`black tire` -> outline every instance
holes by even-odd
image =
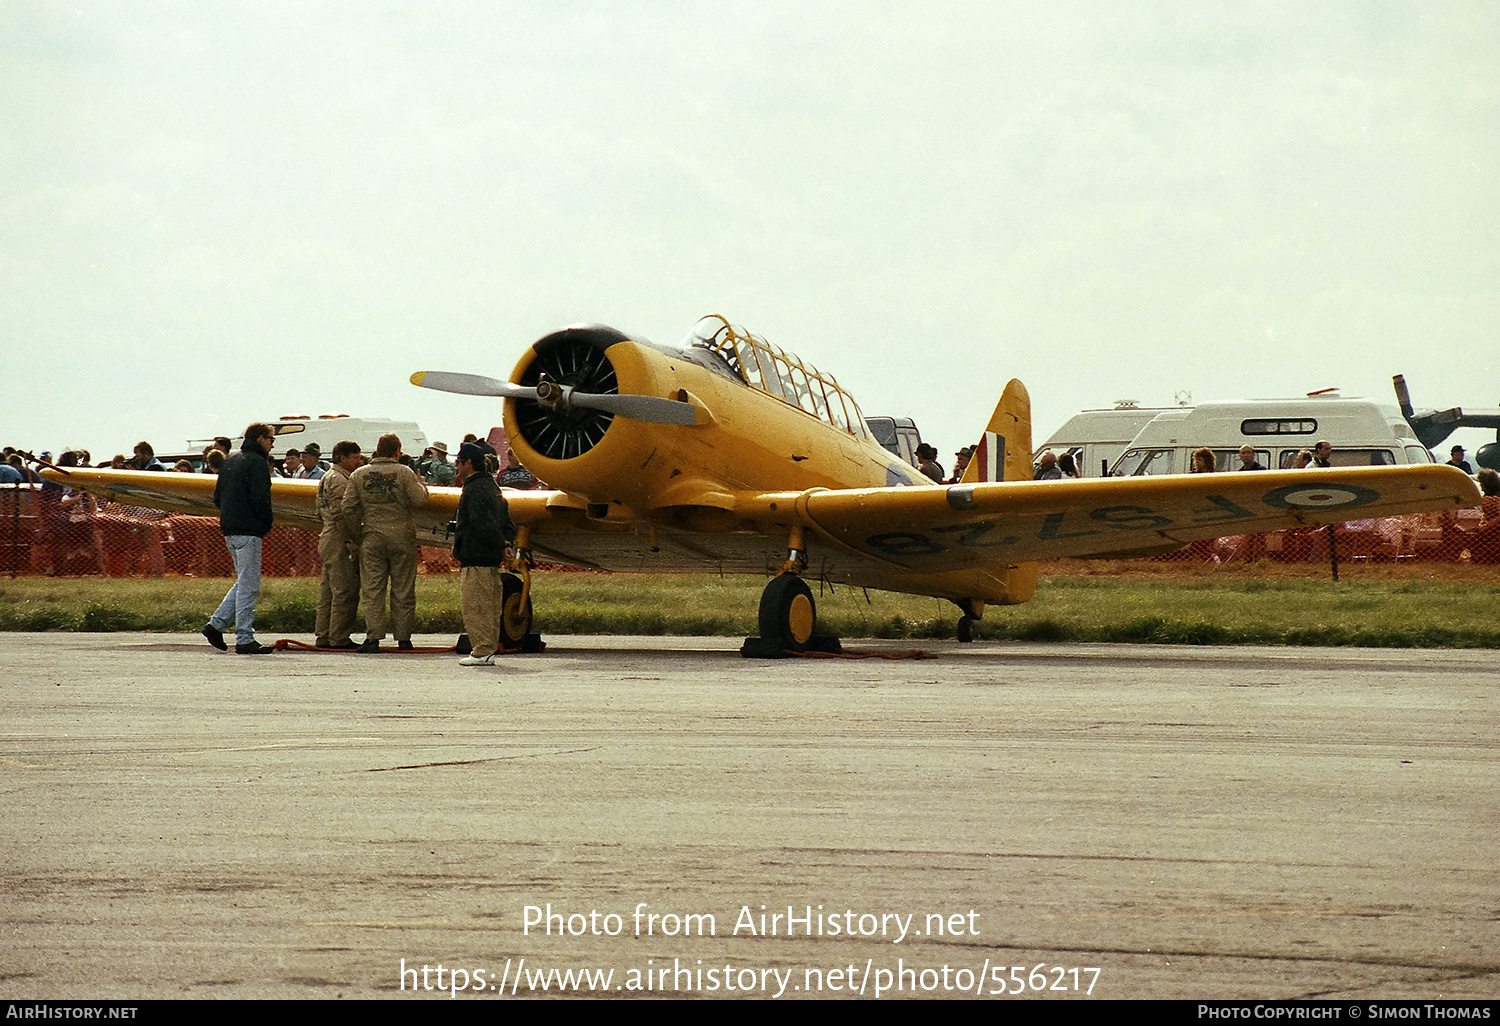
[[[507,573],[502,576],[503,595],[500,634],[502,648],[513,649],[521,647],[527,635],[533,631],[533,610],[529,595],[523,605],[521,598],[523,583],[517,575]]]
[[[968,643],[973,641],[973,627],[974,619],[968,615],[964,615],[959,618],[957,625],[957,640],[962,643]]]
[[[805,651],[813,637],[816,624],[816,609],[811,590],[801,578],[794,574],[786,573],[775,578],[765,587],[759,609],[759,631],[762,639],[792,651]]]

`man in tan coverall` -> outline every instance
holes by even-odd
[[[377,653],[386,628],[386,592],[389,584],[392,631],[400,650],[410,650],[415,608],[417,546],[413,508],[427,505],[429,493],[414,471],[398,462],[401,444],[398,436],[390,433],[379,438],[373,462],[353,472],[346,488],[343,508],[347,526],[358,544],[367,637],[357,650],[363,653]]]
[[[343,505],[350,475],[364,463],[358,444],[352,441],[340,441],[332,449],[332,465],[320,480],[317,504],[323,527],[318,539],[318,551],[322,567],[316,617],[316,645],[320,648],[351,649],[357,647],[350,636],[355,624],[360,588],[357,558],[359,548],[349,531],[344,515]]]

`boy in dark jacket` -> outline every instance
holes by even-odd
[[[455,464],[458,479],[463,488],[456,514],[453,553],[460,566],[461,598],[465,629],[470,639],[472,653],[459,661],[464,666],[489,666],[499,646],[503,598],[502,576],[509,546],[515,535],[507,503],[494,480],[484,469],[484,450],[472,443],[466,443],[460,448]]]

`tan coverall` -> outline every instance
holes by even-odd
[[[413,508],[427,505],[429,492],[414,472],[393,458],[379,457],[353,473],[346,489],[343,508],[349,529],[360,545],[362,588],[368,639],[381,640],[386,632],[386,592],[389,584],[391,630],[396,641],[410,641],[414,622],[417,545]]]
[[[316,617],[316,639],[318,643],[339,646],[349,643],[356,620],[360,589],[358,565],[346,548],[344,531],[341,526],[344,519],[343,503],[350,478],[349,472],[334,464],[319,482],[317,505],[322,522],[322,528],[318,540],[318,552],[322,565]]]

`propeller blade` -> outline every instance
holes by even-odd
[[[571,406],[602,411],[649,423],[692,425],[697,424],[697,408],[691,403],[649,396],[585,393],[544,380],[539,387],[523,386],[485,376],[453,372],[428,371],[411,374],[410,382],[417,386],[452,393],[481,396],[539,400],[545,405],[565,409]]]
[[[536,399],[536,389],[484,376],[452,372],[429,371],[412,373],[410,380],[415,386],[453,393],[470,395],[522,399]]]
[[[693,425],[697,423],[697,409],[693,404],[657,397],[637,395],[599,394],[581,393],[574,390],[569,398],[572,405],[607,412],[650,423]]]

